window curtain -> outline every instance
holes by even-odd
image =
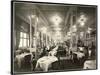
[[[18,50],[19,49],[20,37],[20,29],[21,21],[19,17],[17,16],[15,16],[15,27],[14,25],[15,29],[14,31],[15,33],[15,49]]]
[[[20,38],[20,31],[18,29],[16,32],[16,50],[20,49],[19,48]]]

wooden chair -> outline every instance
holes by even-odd
[[[31,55],[29,55],[31,54],[27,55],[24,57],[24,61],[23,66],[25,68],[31,68]]]

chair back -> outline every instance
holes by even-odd
[[[31,55],[29,54],[30,55],[26,55],[24,59],[24,61],[28,63],[29,62],[31,61]]]

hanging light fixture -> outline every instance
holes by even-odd
[[[80,26],[82,27],[86,24],[84,22],[80,22]]]
[[[51,17],[51,21],[55,24],[53,25],[59,25],[61,23],[62,19],[61,20],[60,16],[58,16],[57,14]]]
[[[87,20],[87,18],[83,13],[78,20],[78,22],[82,28],[84,26]]]
[[[91,33],[92,28],[88,28],[87,33]]]

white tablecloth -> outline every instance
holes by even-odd
[[[45,56],[41,58],[37,61],[36,68],[36,69],[40,68],[45,72],[47,72],[49,67],[51,64],[52,63],[56,61],[58,61],[57,57],[53,56]]]
[[[85,61],[83,69],[96,69],[96,60],[88,60],[86,61]]]
[[[19,68],[21,68],[21,63],[25,56],[31,54],[29,53],[23,53],[19,55],[16,55],[15,59],[17,62]]]

